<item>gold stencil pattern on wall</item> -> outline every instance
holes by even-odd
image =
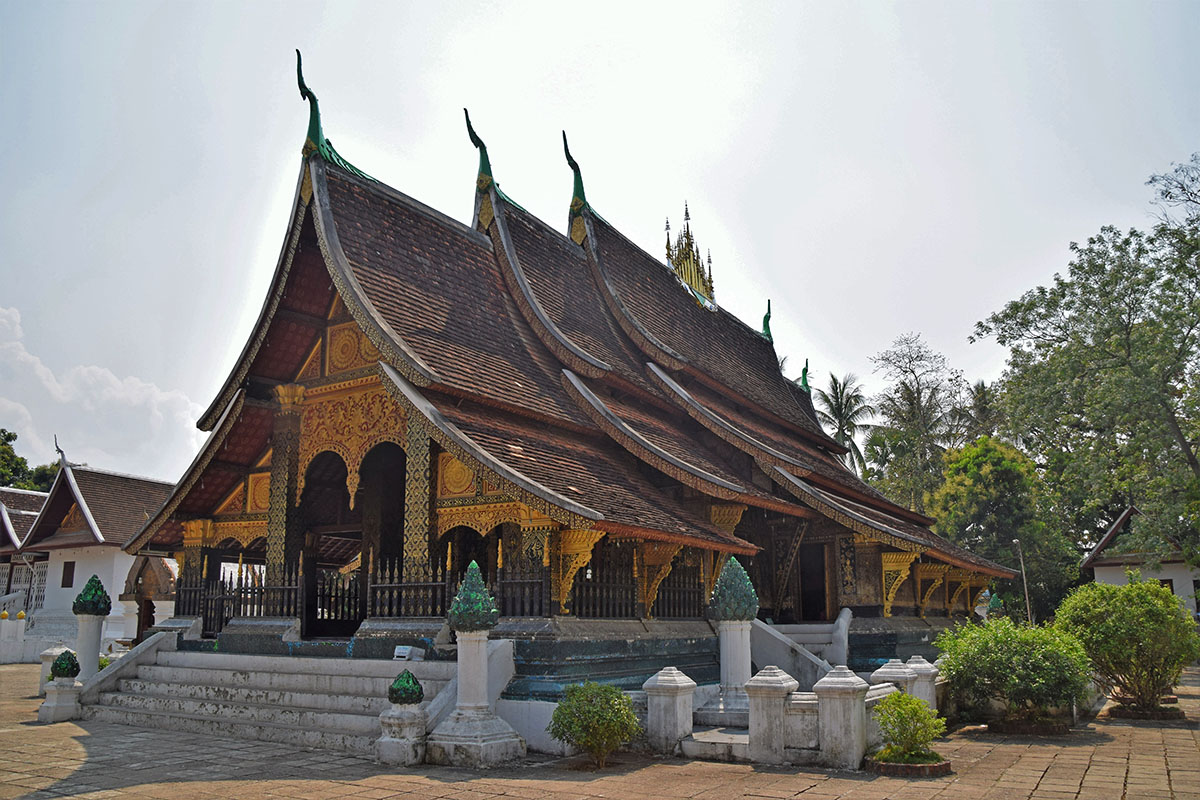
[[[376,347],[364,336],[356,323],[351,322],[329,327],[327,331],[327,374],[343,372],[360,367],[374,364],[380,359],[380,354]]]
[[[270,474],[266,473],[250,474],[248,481],[250,489],[249,500],[247,511],[251,513],[267,512],[269,508],[270,492]]]

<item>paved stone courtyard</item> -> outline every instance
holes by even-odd
[[[449,768],[397,769],[380,767],[365,759],[287,746],[90,722],[40,725],[35,722],[38,701],[30,696],[38,672],[35,665],[0,665],[0,799],[24,797],[125,798],[391,798],[727,798],[739,797],[880,800],[884,798],[1088,799],[1147,798],[1200,799],[1200,669],[1189,669],[1179,692],[1181,706],[1189,713],[1189,722],[1148,723],[1099,719],[1064,739],[989,735],[976,728],[960,729],[935,747],[954,762],[955,773],[947,778],[910,781],[820,770],[693,762],[620,754],[604,772],[591,772],[581,759],[533,759],[514,767],[479,773]]]

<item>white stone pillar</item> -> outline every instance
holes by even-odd
[[[748,697],[749,707],[749,755],[752,762],[774,764],[786,763],[785,747],[786,743],[786,705],[788,696],[798,688],[799,682],[777,667],[767,666],[745,684],[744,689]]]
[[[917,673],[897,658],[890,660],[873,672],[870,677],[870,685],[878,685],[884,683],[892,683],[899,689],[907,693],[913,693],[913,687],[917,679]]]
[[[917,675],[911,693],[915,696],[925,701],[933,710],[937,711],[936,680],[940,671],[938,667],[930,663],[923,657],[919,655],[912,655],[906,665]]]
[[[457,633],[457,681],[458,691],[456,708],[461,711],[488,711],[490,707],[487,689],[488,680],[487,655],[488,630],[481,631],[463,631]]]
[[[78,614],[76,617],[78,628],[76,647],[76,653],[80,666],[79,681],[85,682],[98,672],[98,665],[102,627],[105,617],[89,614]]]
[[[647,694],[647,720],[646,733],[651,746],[661,753],[673,754],[680,741],[692,733],[693,725],[693,699],[696,683],[674,666],[664,668],[647,680],[642,687]]]
[[[136,639],[139,615],[139,609],[137,600],[120,600],[123,611],[123,624],[120,638],[130,641]]]
[[[819,731],[821,758],[825,765],[833,768],[858,770],[866,751],[867,737],[866,696],[870,686],[845,666],[837,666],[818,681],[812,689],[818,698]]]
[[[80,714],[80,706],[78,700],[81,684],[77,683],[75,678],[68,678],[64,677],[51,680],[46,687],[46,698],[38,709],[38,721],[42,723],[53,723],[77,718]]]
[[[41,664],[37,692],[37,696],[41,697],[45,696],[51,673],[51,668],[53,663],[61,653],[69,649],[61,644],[54,647],[48,648],[40,653],[40,660]]]
[[[379,762],[391,765],[413,766],[423,762],[426,754],[426,732],[427,718],[425,710],[418,704],[393,704],[380,714],[381,736],[376,743],[376,757]]]
[[[721,693],[727,704],[732,700],[745,697],[745,684],[751,679],[751,647],[750,640],[751,622],[747,620],[722,620],[717,623],[720,653]]]

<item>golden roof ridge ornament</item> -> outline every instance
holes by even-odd
[[[667,236],[666,254],[668,263],[681,281],[691,290],[700,306],[711,307],[715,302],[715,294],[713,285],[711,251],[705,261],[690,229],[690,209],[685,201],[684,226],[677,235],[673,245],[671,241],[669,217],[666,224]]]
[[[370,176],[358,169],[341,157],[333,147],[331,142],[324,136],[321,121],[318,97],[306,84],[302,71],[302,57],[300,51],[296,48],[297,64],[297,80],[301,98],[309,102],[310,117],[306,138],[302,151],[303,158],[308,159],[314,151],[319,153],[324,160],[354,175],[371,180]]]
[[[477,189],[484,192],[494,181],[486,144],[482,140],[475,131],[470,120],[468,109],[464,108],[464,114],[469,137],[471,142],[479,152],[479,164],[477,180]]]

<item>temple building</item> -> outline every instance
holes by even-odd
[[[631,687],[669,663],[700,680],[717,676],[717,640],[705,617],[706,602],[725,559],[735,556],[748,568],[760,597],[762,619],[778,625],[831,622],[845,607],[866,624],[861,653],[880,658],[880,632],[968,615],[988,582],[1015,574],[933,534],[930,519],[890,501],[844,467],[841,447],[820,428],[808,393],[783,377],[769,331],[751,328],[715,303],[710,263],[702,263],[688,224],[663,261],[640,249],[590,205],[579,165],[565,152],[574,179],[564,234],[525,210],[495,182],[485,144],[466,122],[479,159],[471,225],[461,223],[354,168],[325,139],[316,95],[299,79],[310,113],[292,212],[272,282],[253,332],[220,391],[197,424],[210,437],[162,506],[124,547],[129,554],[176,557],[180,565],[176,610],[193,650],[216,638],[221,653],[288,653],[297,640],[358,658],[390,658],[396,645],[420,645],[436,658],[448,603],[471,560],[478,563],[503,615],[493,636],[516,640],[514,696],[552,697],[583,674]]]

